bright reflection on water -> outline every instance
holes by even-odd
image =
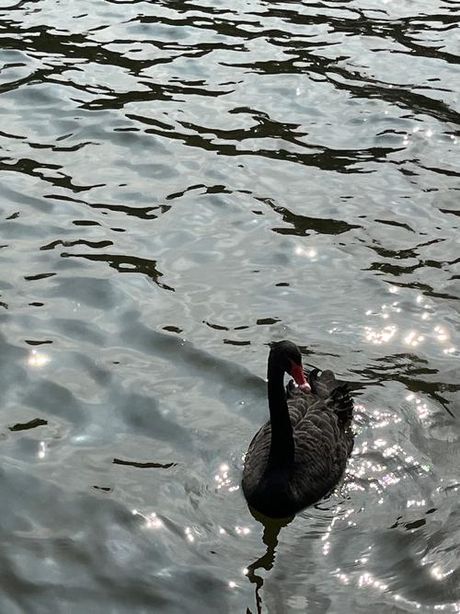
[[[318,253],[316,249],[312,247],[306,249],[300,246],[297,246],[295,250],[295,254],[298,256],[302,256],[312,260],[316,259]]]
[[[163,521],[159,518],[155,512],[150,512],[149,514],[145,514],[135,509],[131,511],[133,515],[142,517],[145,521],[145,528],[150,529],[159,529],[164,527]]]
[[[371,309],[366,310],[365,315],[369,317],[378,317],[386,321],[385,325],[381,327],[369,326],[364,326],[364,338],[366,342],[376,345],[399,342],[406,346],[415,348],[430,338],[436,341],[442,349],[442,353],[448,355],[453,355],[457,354],[457,348],[451,344],[451,337],[446,328],[440,325],[436,325],[431,329],[426,327],[424,335],[419,329],[413,328],[405,332],[400,330],[397,324],[390,321],[392,314],[397,314],[401,313],[400,301],[395,301],[390,304],[382,304],[380,310],[376,312]],[[424,311],[419,315],[422,322],[432,319],[432,314],[428,311]],[[415,301],[418,304],[422,304],[424,300],[423,295],[417,295]],[[424,309],[429,308],[429,304],[423,304]],[[390,292],[395,293],[394,287],[390,287]]]
[[[38,449],[37,457],[41,460],[45,458],[46,456],[47,449],[46,444],[44,441],[40,441],[39,446],[39,451]]]
[[[39,368],[43,367],[49,363],[50,358],[47,354],[33,350],[32,350],[28,357],[27,362],[28,365],[33,368]]]
[[[233,492],[239,489],[239,485],[234,483],[231,476],[229,475],[230,469],[229,464],[223,463],[219,466],[218,473],[214,474],[214,479],[217,484],[217,490],[224,489],[229,492]]]
[[[185,527],[185,530],[184,530],[186,538],[189,542],[193,543],[195,540],[195,535],[193,529],[190,527]]]

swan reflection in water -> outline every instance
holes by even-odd
[[[260,575],[259,570],[271,572],[274,566],[281,530],[291,524],[296,515],[284,518],[273,518],[264,515],[248,505],[249,512],[263,527],[262,542],[266,546],[265,553],[245,568],[244,573],[250,583],[255,586],[255,601],[257,614],[264,612],[261,592],[264,582],[264,577]],[[324,531],[321,537],[323,542],[322,552],[326,557],[330,548],[330,538],[335,524],[341,520],[346,520],[349,515],[355,511],[353,508],[347,510],[343,507],[345,501],[351,498],[346,492],[347,488],[345,485],[347,480],[343,478],[332,492],[310,507],[308,517],[302,516],[309,524],[319,520]],[[246,614],[253,614],[248,607]],[[312,526],[316,534],[317,528]],[[286,552],[281,558],[286,558]],[[277,590],[277,597],[280,596]],[[319,512],[319,517],[315,512]],[[277,562],[282,564],[282,560]]]
[[[264,581],[262,576],[257,574],[257,570],[264,569],[268,572],[273,568],[278,540],[279,534],[282,528],[287,526],[291,523],[295,516],[281,519],[275,519],[264,515],[249,506],[249,511],[256,520],[262,524],[264,528],[262,538],[263,543],[267,546],[264,554],[245,569],[245,574],[249,581],[255,585],[255,596],[257,613],[262,614],[262,599],[260,593]]]

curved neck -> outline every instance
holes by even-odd
[[[270,415],[271,431],[271,440],[269,458],[269,468],[275,467],[284,468],[288,467],[294,461],[294,447],[293,432],[289,414],[284,385],[284,370],[278,366],[270,355],[268,365],[268,399]]]

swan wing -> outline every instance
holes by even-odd
[[[334,411],[323,400],[318,400],[299,421],[294,429],[295,449],[295,457],[294,468],[291,478],[291,486],[293,494],[300,499],[304,500],[307,495],[313,500],[317,500],[332,490],[344,471],[347,459],[353,447],[353,436],[350,429],[342,423],[341,416]]]
[[[244,464],[242,485],[245,492],[247,492],[255,490],[263,475],[268,461],[271,441],[271,429],[270,420],[260,428],[251,441],[244,459]]]

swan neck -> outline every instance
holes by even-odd
[[[290,419],[284,386],[284,370],[269,360],[268,371],[268,398],[271,428],[271,441],[269,457],[269,465],[283,468],[287,467],[293,462],[294,456],[294,445],[292,425]]]

